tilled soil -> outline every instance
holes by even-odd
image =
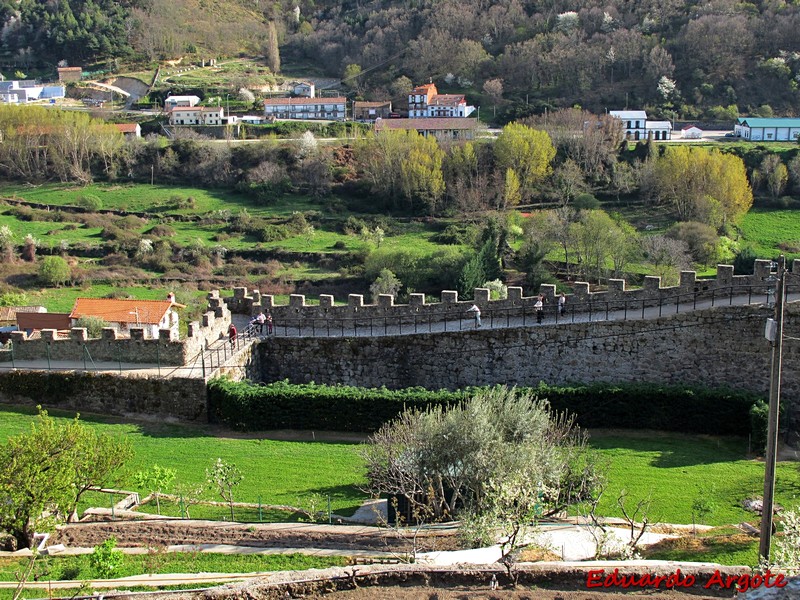
[[[244,524],[194,520],[154,520],[150,521],[107,521],[69,524],[60,529],[52,539],[53,544],[63,544],[69,547],[94,547],[114,535],[120,547],[142,547],[176,545],[222,544],[257,547],[311,548],[397,552],[409,552],[412,548],[411,540],[401,537],[394,531],[373,527],[297,523],[281,524]],[[418,550],[448,550],[457,548],[457,536],[451,532],[439,532],[429,535],[422,535],[417,538]]]

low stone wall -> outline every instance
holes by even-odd
[[[494,318],[502,319],[534,315],[537,296],[525,297],[521,287],[509,287],[507,300],[490,300],[489,289],[479,288],[474,291],[474,300],[460,301],[456,291],[443,291],[439,303],[426,303],[424,294],[411,293],[408,304],[395,304],[392,295],[380,295],[375,304],[365,304],[363,295],[349,294],[346,305],[336,305],[334,296],[321,294],[318,305],[307,305],[305,295],[290,295],[289,305],[276,305],[274,297],[244,288],[235,288],[233,297],[224,299],[232,313],[252,315],[262,311],[271,313],[278,328],[282,325],[324,327],[329,324],[344,323],[346,327],[368,327],[375,319],[381,324],[436,323],[465,317],[465,312],[473,303],[479,306],[485,319]],[[757,259],[753,275],[734,275],[731,265],[718,265],[716,279],[697,279],[694,271],[682,271],[679,286],[661,287],[660,277],[645,277],[643,287],[627,290],[625,280],[610,279],[607,291],[591,292],[589,283],[577,282],[573,284],[574,293],[566,297],[566,306],[569,312],[600,312],[626,309],[634,311],[648,306],[673,305],[678,301],[688,303],[750,292],[767,300],[767,289],[774,289],[774,280],[770,279],[771,261]],[[540,287],[548,314],[554,313],[557,305],[556,286],[547,284]],[[794,260],[786,281],[793,292],[800,290],[800,260]]]
[[[153,378],[102,373],[80,372],[9,371],[0,373],[0,403],[38,405],[82,412],[126,416],[132,415],[176,419],[188,421],[207,421],[206,380],[175,377],[169,378]]]

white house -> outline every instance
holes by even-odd
[[[193,107],[200,103],[201,99],[199,97],[192,95],[177,95],[175,96],[169,96],[165,99],[164,104],[165,111],[176,107]]]
[[[223,107],[196,107],[175,107],[169,111],[169,121],[170,125],[196,125],[203,126],[222,125],[226,123]]]
[[[800,136],[800,119],[796,118],[757,118],[746,117],[739,118],[734,130],[736,136],[745,139],[753,141],[786,141],[797,140]]]
[[[272,98],[264,101],[264,111],[266,119],[331,120],[345,120],[347,99],[343,97],[333,97],[331,98]]]
[[[696,126],[692,125],[687,125],[682,128],[682,138],[687,139],[700,139],[702,136],[703,130]]]
[[[647,133],[646,122],[647,124],[647,116],[645,111],[639,110],[613,110],[608,112],[613,117],[620,119],[622,121],[622,125],[626,138],[634,140],[646,139]]]
[[[464,95],[454,94],[439,94],[435,84],[429,83],[414,88],[409,95],[409,118],[463,118],[468,116],[475,110],[475,106],[468,106]]]
[[[657,141],[664,140],[670,140],[671,138],[672,126],[670,121],[646,121],[646,138]]]
[[[301,81],[293,84],[292,91],[293,95],[302,97],[313,98],[315,97],[315,85],[311,82]]]
[[[167,329],[171,331],[174,338],[177,339],[179,321],[174,302],[170,301],[84,298],[77,298],[69,317],[73,328],[81,317],[96,317],[104,321],[118,332],[129,336],[130,328],[142,328],[146,339],[158,339],[160,329]]]
[[[140,124],[136,123],[115,123],[114,126],[119,132],[123,134],[125,138],[141,138],[141,128]]]
[[[261,124],[265,122],[264,116],[252,115],[244,115],[239,118],[240,122],[246,124]]]

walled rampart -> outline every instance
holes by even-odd
[[[648,320],[548,324],[526,327],[415,334],[370,338],[272,338],[259,346],[263,382],[286,379],[296,383],[316,383],[398,388],[411,387],[458,389],[467,386],[497,384],[522,385],[606,382],[639,382],[740,388],[766,394],[769,388],[770,344],[764,337],[765,322],[773,311],[759,305],[710,308]],[[794,405],[795,421],[800,417],[800,344],[792,339],[784,340],[782,398]],[[785,332],[797,331],[800,321],[800,303],[791,303],[786,306]]]
[[[261,310],[271,313],[277,325],[291,323],[293,327],[313,323],[318,326],[326,322],[345,322],[351,326],[369,325],[370,321],[391,319],[393,323],[435,323],[462,317],[468,307],[474,303],[481,309],[484,317],[510,318],[533,314],[538,297],[524,297],[520,287],[508,287],[508,298],[501,300],[489,300],[489,289],[479,288],[475,290],[474,300],[459,301],[457,291],[443,291],[439,303],[426,303],[424,293],[411,293],[408,304],[395,304],[392,295],[380,295],[375,304],[365,304],[362,295],[350,294],[346,305],[336,305],[332,295],[320,295],[319,305],[307,305],[304,295],[291,294],[288,305],[276,305],[274,297],[244,288],[235,288],[233,297],[224,299],[232,313],[252,315]],[[635,289],[626,289],[626,281],[610,279],[607,291],[591,292],[589,283],[577,282],[573,284],[574,293],[566,297],[566,305],[570,312],[590,312],[619,310],[706,300],[744,293],[767,298],[767,289],[774,289],[774,277],[770,275],[771,261],[757,259],[753,275],[734,275],[732,265],[718,265],[716,279],[697,279],[694,271],[682,271],[679,286],[660,287],[660,277],[645,277],[643,287]],[[540,291],[544,296],[547,312],[556,311],[556,286],[547,284],[541,286]],[[795,292],[800,286],[800,260],[794,260],[786,282]]]
[[[208,294],[208,309],[202,316],[202,321],[189,323],[186,338],[180,340],[169,330],[160,330],[158,339],[145,339],[143,328],[131,328],[129,336],[122,336],[112,328],[104,328],[100,338],[89,338],[86,328],[73,328],[67,338],[60,337],[55,330],[42,330],[40,335],[29,338],[25,331],[11,332],[14,360],[39,360],[93,362],[139,363],[177,366],[189,363],[206,347],[226,334],[230,321],[230,312],[216,290]],[[8,361],[12,359],[12,351],[0,352],[0,360]]]

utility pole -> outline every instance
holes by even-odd
[[[772,343],[771,368],[767,441],[765,459],[765,473],[759,548],[759,556],[769,561],[773,521],[774,490],[777,452],[781,374],[784,308],[785,280],[786,271],[785,266],[785,256],[781,255],[778,260],[775,306],[774,326],[768,322],[768,338]],[[774,327],[774,334],[769,330]]]

